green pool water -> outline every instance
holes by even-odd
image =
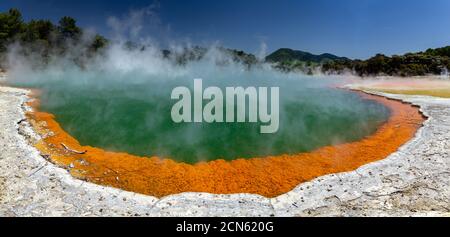
[[[135,72],[122,74],[66,72],[62,75],[43,74],[38,76],[40,80],[24,83],[42,90],[41,103],[41,110],[54,114],[57,120],[67,132],[80,141],[81,145],[88,145],[102,148],[111,151],[127,152],[138,156],[159,156],[189,163],[219,159],[227,160],[306,152],[325,146],[358,140],[374,132],[389,116],[389,110],[382,105],[372,101],[363,99],[356,93],[333,88],[329,80],[271,72],[208,73],[197,75],[178,75],[168,78],[159,75],[155,76]],[[280,86],[280,127],[278,132],[273,134],[259,134],[260,123],[173,123],[170,112],[174,101],[169,98],[173,87],[182,85],[192,88],[193,78],[204,77],[204,84],[221,87],[230,86]]]

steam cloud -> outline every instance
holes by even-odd
[[[170,55],[165,54],[154,39],[142,36],[144,24],[149,19],[156,28],[162,25],[155,12],[158,6],[152,5],[122,18],[110,17],[107,21],[115,33],[113,42],[99,55],[83,55],[83,50],[94,34],[86,34],[81,43],[67,45],[69,50],[62,55],[53,54],[44,65],[38,53],[22,54],[28,50],[17,44],[10,46],[8,55],[9,67],[9,83],[16,85],[42,89],[42,110],[54,113],[65,129],[83,144],[98,146],[109,150],[128,151],[138,155],[150,155],[169,156],[173,158],[182,157],[184,161],[193,162],[219,156],[226,159],[293,153],[310,150],[322,146],[360,138],[373,131],[387,116],[387,109],[377,104],[364,102],[356,95],[331,88],[335,81],[329,79],[275,71],[270,65],[261,62],[251,67],[237,60],[217,44],[213,44],[202,53],[203,57],[195,57],[199,49],[187,43],[181,44],[170,43]],[[280,86],[280,130],[277,134],[261,135],[258,131],[260,125],[236,124],[173,124],[169,114],[173,103],[170,99],[171,90],[178,86],[192,87],[193,78],[202,78],[205,85],[222,87],[231,86]],[[268,47],[263,43],[257,57],[262,61]],[[186,54],[195,59],[179,62]],[[138,47],[129,47],[129,39],[137,43]]]

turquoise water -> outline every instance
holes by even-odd
[[[271,155],[290,154],[310,151],[323,146],[336,144],[358,140],[374,132],[378,126],[387,120],[390,112],[384,106],[372,101],[362,99],[358,94],[331,87],[333,80],[279,73],[268,70],[244,71],[226,70],[218,72],[213,70],[198,74],[190,72],[177,75],[153,75],[137,71],[125,73],[87,72],[77,70],[69,71],[60,74],[38,73],[34,75],[34,80],[18,83],[42,89],[41,110],[55,114],[57,120],[67,132],[79,140],[81,144],[142,156],[159,156],[189,163],[219,159],[251,158]],[[193,88],[193,78],[203,78],[204,86],[217,86],[223,88],[227,86],[280,86],[280,127],[278,132],[273,134],[259,134],[260,123],[187,123],[177,124],[172,121],[170,111],[175,101],[170,99],[172,88],[179,86]]]

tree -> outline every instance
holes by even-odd
[[[60,18],[58,29],[59,33],[63,40],[69,40],[67,39],[75,40],[79,40],[81,36],[82,32],[81,28],[79,28],[76,24],[76,20],[73,18],[67,16]]]
[[[46,20],[33,20],[26,24],[26,26],[24,32],[22,35],[22,41],[27,42],[44,41],[48,44],[50,44],[52,40],[51,37],[52,33],[54,33],[55,29],[55,27],[50,21]]]
[[[90,47],[90,50],[94,52],[96,52],[101,49],[105,47],[108,43],[108,40],[102,36],[100,35],[96,35]]]
[[[21,33],[23,29],[23,22],[22,15],[19,10],[15,9],[11,9],[6,13],[0,13],[0,52],[2,52],[6,50],[6,45],[11,42],[15,40],[19,33]]]

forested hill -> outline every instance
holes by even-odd
[[[450,46],[433,49],[429,49],[423,52],[409,53],[402,55],[394,55],[390,57],[382,54],[378,54],[367,60],[339,60],[326,62],[322,66],[322,71],[331,74],[336,74],[347,72],[351,72],[360,76],[375,76],[380,75],[403,76],[413,76],[436,75],[447,73],[450,68]]]
[[[335,55],[326,53],[324,54],[316,55],[308,52],[297,50],[290,49],[286,48],[281,48],[266,57],[266,62],[279,63],[289,61],[297,61],[317,63],[323,63],[328,61],[341,60],[348,60],[347,58],[343,57],[339,57]]]
[[[387,56],[382,54],[378,54],[366,60],[352,60],[344,57],[340,57],[330,54],[315,55],[307,52],[289,49],[280,49],[266,57],[266,61],[274,64],[275,67],[283,71],[298,71],[310,74],[319,72],[327,74],[336,74],[351,73],[360,76],[377,76],[381,75],[398,76],[412,76],[439,75],[447,72],[450,67],[450,46],[440,48],[430,49],[423,52],[409,53],[402,55]]]

